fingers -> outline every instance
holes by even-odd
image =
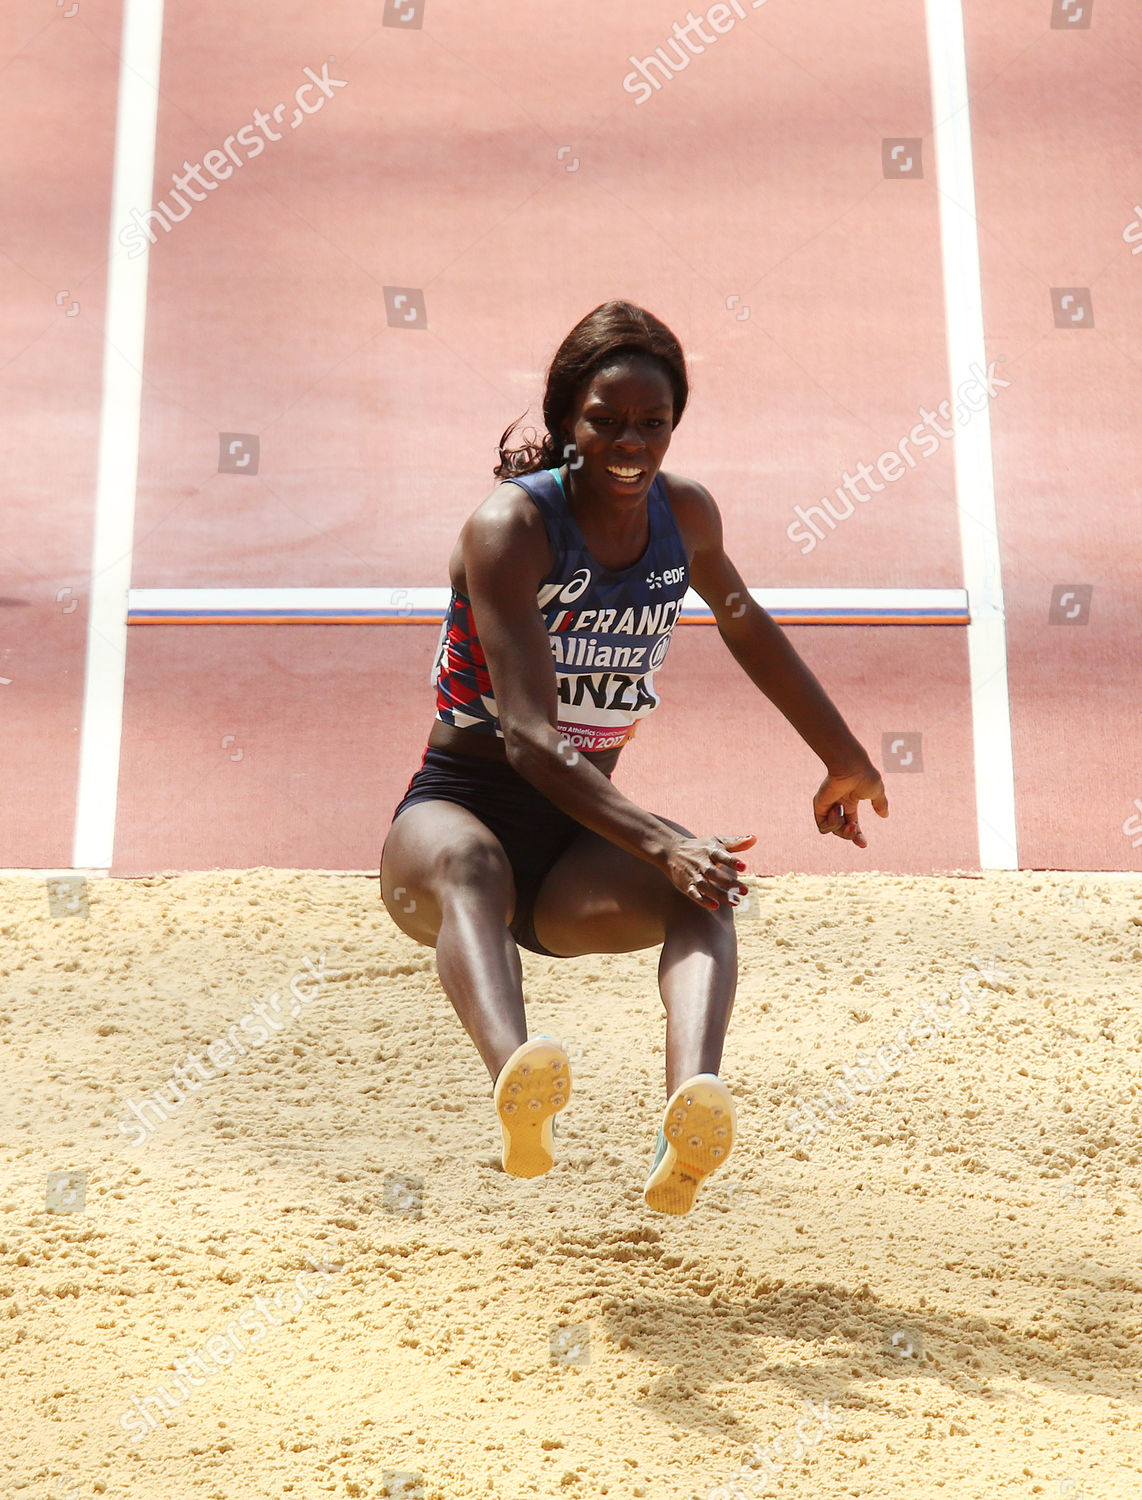
[[[757,835],[750,834],[741,836],[725,837],[718,837],[717,842],[727,849],[735,851],[750,848],[757,842]]]
[[[691,900],[708,910],[717,910],[723,902],[736,906],[749,891],[740,878],[746,867],[743,861],[736,857],[737,852],[749,848],[758,841],[755,834],[724,837],[718,836],[685,840],[677,851],[680,857],[670,876],[676,887]]]
[[[685,893],[698,904],[709,910],[718,910],[723,902],[733,906],[738,905],[742,897],[748,894],[748,888],[736,882],[728,887],[709,879],[692,882]]]
[[[686,894],[708,909],[717,909],[723,901],[735,906],[749,890],[738,877],[745,869],[745,863],[727,851],[748,847],[757,841],[755,835],[729,838],[714,838],[707,841],[704,852],[706,859],[705,867],[688,886]]]
[[[816,820],[818,829],[821,834],[835,833],[841,834],[845,819],[844,809],[840,803],[833,803],[822,813],[816,813]]]
[[[814,799],[814,816],[820,834],[832,833],[863,848],[869,847],[859,824],[858,811],[861,797],[853,795],[842,802],[833,802],[823,811],[819,810],[819,800]],[[880,817],[885,818],[889,816],[888,801],[882,784],[878,777],[871,794],[865,797]]]
[[[863,848],[867,847],[867,842],[859,826],[858,810],[859,804],[855,798],[850,804],[846,804],[844,808],[844,825],[839,831],[840,836],[857,844],[857,846]]]
[[[697,904],[708,910],[714,910],[720,908],[720,902],[701,888],[705,883],[692,882],[686,892],[687,896]]]
[[[736,851],[750,847],[756,842],[756,836],[750,835],[741,838],[717,841],[724,847],[713,849],[712,859],[717,861],[719,872],[723,874],[727,889],[742,894],[748,894],[748,890],[737,877],[746,871],[746,862],[725,851],[731,846]]]
[[[868,848],[867,841],[860,828],[858,815],[859,799],[854,799],[847,804],[837,803],[832,804],[823,815],[817,815],[817,824],[819,831],[823,834],[831,833],[847,841],[851,841],[861,848]]]
[[[734,871],[745,871],[745,862],[723,848],[720,841],[712,848],[710,857],[712,862],[716,862],[718,866]]]

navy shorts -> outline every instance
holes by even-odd
[[[428,747],[419,770],[413,775],[405,795],[394,811],[393,819],[410,806],[429,800],[451,801],[471,811],[496,836],[505,851],[515,882],[516,904],[510,930],[518,945],[545,956],[555,957],[537,941],[532,918],[535,901],[547,873],[584,827],[549,800],[505,762],[486,760]]]

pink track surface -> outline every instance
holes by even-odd
[[[728,550],[752,586],[962,587],[950,443],[804,553],[786,529],[860,461],[874,462],[949,394],[927,51],[922,0],[768,0],[641,106],[621,79],[668,36],[673,16],[651,1],[528,9],[427,0],[420,27],[381,26],[382,7],[339,0],[306,8],[167,0],[154,200],[170,199],[171,175],[286,99],[283,132],[152,247],[133,587],[440,586],[457,527],[491,489],[495,438],[526,406],[537,417],[545,364],[572,322],[612,295],[647,305],[677,331],[691,360],[692,398],[665,467],[705,482],[724,511]],[[1011,383],[992,403],[1012,701],[1020,861],[1025,867],[1138,868],[1142,856],[1121,829],[1142,789],[1135,746],[1140,625],[1136,394],[1142,335],[1142,261],[1122,239],[1142,184],[1133,131],[1142,17],[1105,5],[1088,32],[1050,29],[1050,0],[966,1],[988,357]],[[82,694],[120,20],[119,6],[86,0],[72,19],[24,4],[0,22],[8,112],[23,125],[3,137],[10,201],[1,243],[8,503],[2,510],[5,866],[59,867],[70,863]],[[426,675],[436,632],[421,627],[164,627],[130,631],[114,873],[257,865],[375,869],[391,811],[419,760],[433,711]],[[864,815],[869,851],[818,837],[810,815],[820,764],[743,676],[710,627],[681,628],[661,678],[665,706],[627,751],[615,781],[635,799],[702,832],[756,831],[753,870],[914,872],[974,868],[978,860],[966,633],[956,629],[815,627],[790,633],[877,762],[886,732],[922,734],[923,774],[886,773],[892,819]],[[322,65],[348,84],[291,131],[293,90]],[[1095,328],[1056,328],[1051,288],[1090,287]],[[218,473],[220,432],[259,437],[257,476]],[[1087,623],[1048,626],[1052,590],[1067,583],[1094,587]],[[882,141],[923,138],[923,178],[885,180]],[[383,287],[419,292],[428,327],[390,327]]]

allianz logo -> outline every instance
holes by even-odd
[[[624,668],[639,672],[652,671],[661,665],[668,651],[670,640],[669,633],[639,644],[616,645],[613,637],[602,638],[574,633],[551,634],[550,639],[553,658],[557,666],[581,671]]]

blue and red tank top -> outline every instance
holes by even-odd
[[[557,681],[559,730],[574,748],[596,752],[621,746],[660,703],[654,677],[665,658],[688,586],[689,570],[685,547],[660,475],[655,477],[648,493],[649,542],[640,560],[619,571],[604,568],[594,559],[569,508],[558,469],[551,469],[511,479],[527,492],[543,518],[553,554],[552,568],[540,585],[535,600],[547,626]],[[436,718],[452,726],[502,737],[487,664],[477,636],[470,599],[453,588],[430,678],[436,690]]]

